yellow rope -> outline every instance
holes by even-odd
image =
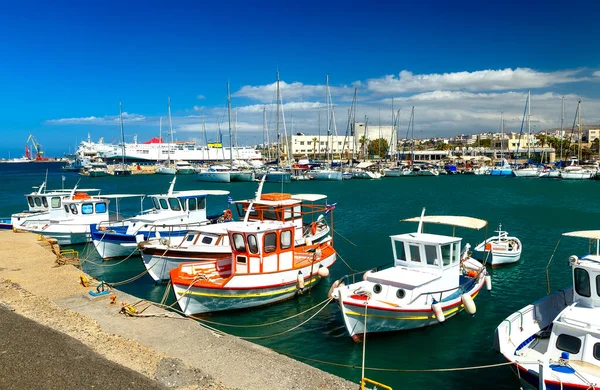
[[[356,247],[358,247],[358,245],[357,245],[344,236],[336,230],[332,229],[334,232],[335,233],[337,234],[342,238],[348,242],[352,245]]]

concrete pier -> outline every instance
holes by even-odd
[[[121,367],[141,374],[159,387],[198,389],[355,389],[358,385],[272,351],[264,347],[228,335],[218,334],[201,326],[197,322],[152,306],[143,312],[151,317],[130,317],[119,313],[123,303],[134,304],[140,300],[117,290],[98,298],[89,296],[90,287],[83,287],[80,282],[81,271],[70,265],[56,266],[56,257],[50,245],[33,234],[0,231],[0,306],[79,341],[98,354]],[[54,387],[63,387],[65,378],[58,370]],[[20,351],[35,360],[35,351]],[[116,304],[111,304],[110,295],[116,295]],[[73,377],[69,387],[80,384]],[[32,327],[17,327],[21,333]],[[6,326],[6,322],[0,321],[0,331]],[[106,367],[107,376],[113,371]],[[33,344],[22,348],[33,348]],[[76,365],[70,369],[78,370]]]

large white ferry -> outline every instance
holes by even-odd
[[[194,141],[166,143],[160,138],[156,137],[144,143],[138,143],[136,136],[133,143],[125,143],[125,159],[129,162],[151,162],[171,160],[184,160],[190,162],[215,161],[236,160],[261,160],[262,156],[260,152],[253,148],[249,147],[226,147],[219,143],[213,144],[208,143],[208,146],[197,145]],[[96,153],[106,160],[121,160],[123,151],[121,144],[109,144],[104,142],[102,138],[96,143],[91,141],[89,135],[87,140],[80,143],[78,151],[79,155],[88,155]]]

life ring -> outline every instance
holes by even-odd
[[[223,215],[223,219],[227,221],[232,220],[233,218],[232,210],[228,209],[224,211]]]
[[[101,228],[100,226],[98,230],[101,231],[106,231],[106,227],[102,226]]]
[[[311,227],[311,231],[312,235],[315,235],[317,231],[317,224],[316,222],[312,222]]]

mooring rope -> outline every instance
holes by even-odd
[[[347,238],[337,231],[338,230],[332,229],[334,232],[335,233],[337,234],[342,238],[348,242],[352,245],[356,247],[358,247],[358,245],[357,245]]]

